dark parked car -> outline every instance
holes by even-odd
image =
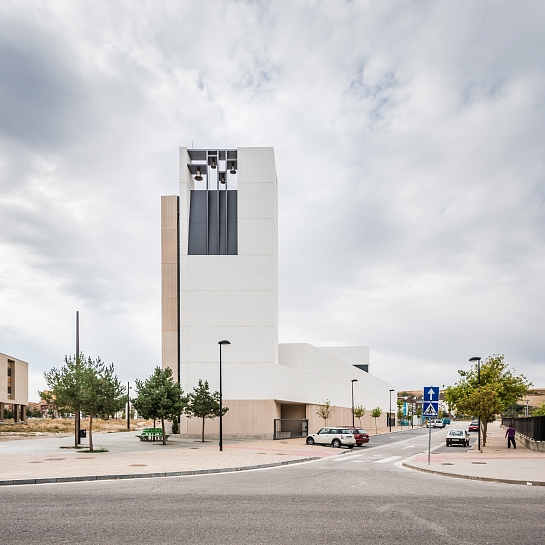
[[[356,441],[356,446],[361,446],[364,444],[369,442],[369,436],[366,430],[362,428],[358,428],[350,426],[347,426],[346,429],[353,432],[354,437]]]
[[[469,425],[468,430],[469,432],[474,431],[479,431],[479,428],[478,421],[472,421]]]

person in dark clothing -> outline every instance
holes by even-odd
[[[516,449],[515,433],[516,433],[514,428],[513,428],[511,424],[508,429],[506,431],[505,437],[509,438],[508,439],[508,448],[510,448],[512,442],[513,448]]]

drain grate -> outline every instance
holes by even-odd
[[[447,466],[451,466],[455,464],[451,463],[443,463],[440,465]]]
[[[480,462],[476,461],[478,462],[470,462],[473,464],[477,464],[486,465],[486,462]]]
[[[131,467],[143,467],[147,466],[147,464],[131,464]]]

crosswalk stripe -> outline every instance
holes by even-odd
[[[377,460],[372,463],[385,463],[396,460],[397,459],[402,457],[400,456],[391,456],[389,457],[381,460]]]

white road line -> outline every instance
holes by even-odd
[[[370,460],[353,460],[353,463],[369,463],[372,461]]]
[[[414,445],[410,445],[410,446],[403,447],[402,450],[410,448],[414,448]]]
[[[393,461],[399,459],[397,458],[401,458],[401,456],[391,456],[389,457],[381,460],[377,460],[372,463],[385,463]]]

